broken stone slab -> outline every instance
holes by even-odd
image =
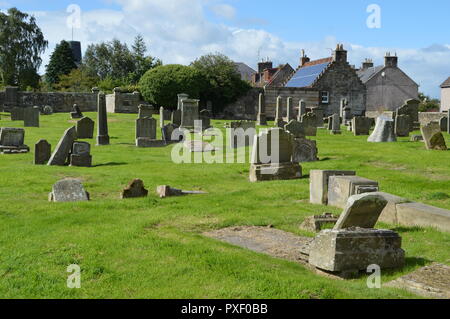
[[[49,160],[47,165],[59,165],[61,166],[66,164],[70,152],[73,144],[77,137],[76,131],[76,127],[74,126],[65,131],[62,137],[56,147],[50,159]]]
[[[382,286],[385,287],[391,287],[403,289],[418,295],[429,298],[450,299],[450,266],[438,263],[433,263],[433,264],[420,268],[417,270],[387,283]]]
[[[378,265],[382,269],[403,267],[405,252],[401,247],[401,238],[396,232],[388,230],[383,230],[359,228],[342,229],[322,230],[314,239],[310,246],[309,263],[314,266],[325,271],[336,272],[342,272],[366,270],[368,266],[374,264]]]
[[[354,227],[365,228],[373,228],[377,222],[381,213],[388,203],[386,199],[380,193],[368,193],[366,194],[354,195],[349,198],[346,207],[336,223],[333,229],[337,230]]]
[[[447,150],[445,139],[441,131],[440,123],[436,122],[431,122],[426,125],[420,127],[421,131],[421,132],[426,145],[427,150]]]
[[[318,232],[322,230],[326,226],[334,226],[338,220],[338,217],[337,217],[330,213],[325,213],[321,215],[310,216],[306,218],[305,219],[300,226],[300,229],[313,232]]]
[[[140,179],[133,179],[129,184],[121,193],[121,199],[130,198],[146,197],[148,195],[148,191],[149,190],[145,189],[143,181]]]
[[[329,178],[332,176],[351,176],[356,175],[356,171],[344,170],[310,170],[310,203],[314,204],[318,204],[327,205],[328,201],[328,190]]]
[[[49,201],[56,202],[67,202],[88,201],[90,198],[89,193],[85,191],[85,190],[81,182],[77,179],[70,178],[66,178],[55,183],[52,188],[52,191],[49,195]]]
[[[171,187],[167,185],[162,185],[157,187],[156,192],[160,197],[161,198],[169,197],[174,196],[180,196],[192,194],[207,194],[206,192],[200,191],[187,191],[174,188]]]
[[[387,204],[380,215],[378,220],[381,222],[392,224],[398,224],[397,215],[397,210],[396,205],[398,204],[411,202],[406,199],[398,196],[383,192],[378,192],[383,198],[387,200]]]
[[[372,133],[368,138],[368,142],[376,142],[374,143],[383,142],[395,142],[397,141],[394,130],[394,123],[393,119],[387,116],[383,115],[382,115],[377,118],[377,119],[374,131]]]
[[[441,231],[450,232],[450,210],[440,208],[428,205],[421,203],[411,202],[406,203],[400,203],[396,205],[396,219],[398,224],[411,227],[430,227],[435,228]]]
[[[346,207],[349,197],[353,195],[374,192],[378,192],[379,190],[378,182],[368,179],[357,176],[332,176],[329,178],[328,193],[328,205],[337,207],[342,208]]]

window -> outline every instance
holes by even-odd
[[[329,92],[327,91],[322,91],[321,94],[321,103],[324,104],[329,104]]]

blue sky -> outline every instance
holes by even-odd
[[[22,10],[35,14],[50,43],[50,48],[46,54],[45,61],[55,44],[61,40],[70,38],[70,31],[65,24],[68,14],[65,9],[71,4],[76,4],[81,8],[82,28],[75,30],[75,37],[82,42],[84,48],[89,44],[116,38],[131,43],[134,36],[139,33],[144,36],[152,54],[162,58],[165,63],[188,63],[202,54],[218,51],[223,52],[235,60],[244,62],[255,68],[259,57],[269,57],[275,64],[288,62],[295,68],[298,63],[300,49],[304,49],[312,59],[327,56],[337,42],[342,42],[349,51],[349,62],[358,66],[365,57],[371,58],[378,64],[382,63],[385,51],[397,52],[401,67],[421,86],[421,90],[435,97],[439,96],[439,86],[450,74],[450,24],[448,16],[450,12],[450,0],[417,1],[395,0],[348,0],[342,1],[320,0],[311,1],[293,0],[266,1],[262,0],[84,0],[77,1],[55,0],[50,1],[24,0],[0,0],[0,9],[15,6]],[[366,21],[370,14],[365,11],[370,4],[377,4],[381,10],[381,28],[371,29],[367,27]]]

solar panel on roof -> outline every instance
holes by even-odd
[[[286,87],[307,87],[311,85],[315,80],[325,69],[329,65],[328,61],[327,63],[319,64],[307,67],[301,68],[296,72],[286,85]]]

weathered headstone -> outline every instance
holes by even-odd
[[[326,213],[322,215],[317,215],[306,217],[305,219],[300,226],[300,230],[301,229],[313,232],[318,232],[324,228],[326,226],[334,226],[336,223],[338,219],[339,218],[330,213]]]
[[[88,117],[83,117],[82,119],[78,120],[76,125],[77,137],[80,139],[92,139],[94,134],[94,126],[95,124],[93,120]]]
[[[182,99],[181,102],[181,128],[185,128],[191,130],[195,129],[195,125],[194,121],[199,120],[199,100],[193,99]]]
[[[355,136],[364,135],[369,135],[370,133],[370,129],[372,125],[372,119],[367,117],[361,116],[354,116],[352,120],[352,129],[353,133]]]
[[[71,113],[69,114],[71,114],[71,118],[74,119],[78,119],[83,117],[83,115],[81,111],[81,110],[77,104],[74,104],[73,107],[73,109]]]
[[[284,129],[291,134],[296,138],[301,138],[305,136],[304,124],[296,120],[291,120],[289,123],[284,126]]]
[[[448,128],[447,126],[448,124],[448,118],[445,116],[440,119],[440,123],[441,131],[443,132],[447,132]]]
[[[189,95],[184,93],[179,93],[181,94],[177,94],[178,99],[177,108],[179,110],[181,110],[182,104],[182,100],[187,99],[189,99]]]
[[[351,108],[347,105],[343,108],[342,119],[342,123],[345,125],[351,119],[352,115]]]
[[[98,93],[97,110],[97,145],[109,145],[109,141],[110,139],[108,133],[107,111],[106,106],[106,101],[105,94],[103,93]]]
[[[35,144],[34,151],[34,164],[37,165],[45,165],[50,158],[51,154],[51,145],[45,139],[41,139]]]
[[[0,153],[25,153],[29,151],[29,147],[26,145],[24,145],[25,130],[21,128],[4,128],[4,127],[0,129]]]
[[[43,108],[42,114],[45,115],[49,115],[53,114],[54,111],[52,107],[48,105],[45,105]]]
[[[405,114],[401,115],[396,115],[395,120],[395,132],[396,136],[403,137],[408,137],[410,133],[412,130],[410,127],[411,123],[410,116]]]
[[[332,123],[331,128],[331,134],[338,135],[336,134],[341,134],[340,125],[340,118],[338,114],[333,114],[333,116],[331,118]]]
[[[334,228],[335,229],[343,229],[352,227],[369,228],[374,228],[383,210],[386,206],[388,202],[380,193],[362,193],[364,194],[354,195],[348,198],[344,211],[340,216]]]
[[[157,187],[156,192],[159,197],[162,198],[174,196],[179,196],[193,194],[207,194],[206,192],[200,191],[187,191],[179,189],[173,188],[167,185],[161,185]]]
[[[185,138],[182,132],[177,125],[173,124],[174,123],[170,123],[166,125],[161,129],[162,135],[162,139],[167,143],[165,144],[176,143],[181,141]]]
[[[152,105],[144,104],[140,104],[138,107],[138,118],[151,117],[152,117],[154,109]]]
[[[72,146],[72,149],[70,157],[70,166],[89,167],[93,166],[92,165],[92,157],[90,154],[90,144],[86,142],[74,142]]]
[[[306,114],[306,103],[302,100],[300,100],[299,103],[298,109],[298,113],[297,120],[300,121],[301,121],[302,117]]]
[[[47,165],[65,165],[66,163],[73,144],[77,137],[76,132],[75,126],[66,130],[63,135],[56,147],[52,155],[49,160]]]
[[[211,127],[211,116],[212,116],[210,111],[206,109],[205,109],[201,111],[200,112],[200,118],[202,125],[202,131],[203,131]]]
[[[40,114],[39,107],[28,107],[24,109],[24,126],[27,127],[39,127],[39,116]]]
[[[266,132],[262,132],[256,136],[253,145],[250,172],[250,182],[272,180],[280,180],[302,178],[301,167],[297,162],[292,162],[293,136],[280,128],[272,128]]]
[[[160,128],[164,127],[164,108],[162,107],[160,107],[159,114],[159,124]]]
[[[148,195],[148,191],[149,190],[145,189],[143,181],[140,179],[133,179],[129,184],[121,193],[121,199],[130,198],[146,197]]]
[[[397,141],[394,130],[394,121],[390,118],[386,116],[382,115],[377,118],[377,119],[374,131],[372,133],[368,138],[368,142],[395,142]]]
[[[316,127],[323,127],[324,125],[324,118],[323,120],[324,114],[324,110],[320,107],[312,107],[311,110],[311,112],[315,115],[316,119],[316,124],[315,122]]]
[[[171,115],[171,122],[179,127],[181,124],[181,110],[174,110]]]
[[[259,94],[258,105],[257,124],[257,125],[261,125],[263,126],[267,125],[266,115],[265,114],[265,98],[263,93],[261,93]]]
[[[301,163],[306,162],[313,162],[318,160],[318,151],[316,141],[303,138],[294,138],[293,143],[293,153],[292,157],[293,162],[297,162]]]
[[[294,119],[293,108],[292,101],[292,97],[288,97],[287,100],[287,105],[286,122],[292,121],[290,120]]]
[[[282,97],[280,96],[278,96],[276,100],[275,121],[275,125],[278,125],[279,121],[282,121]]]
[[[356,171],[332,170],[310,170],[310,203],[315,204],[328,205],[328,196],[329,180],[331,176],[352,176],[356,175]]]
[[[88,201],[89,199],[89,193],[85,191],[85,190],[82,184],[79,180],[71,178],[67,178],[59,181],[52,186],[52,191],[49,195],[49,201],[58,202],[67,202]]]
[[[304,127],[305,132],[305,136],[316,136],[317,134],[317,118],[315,114],[311,112],[308,113],[302,116],[301,121]]]
[[[427,150],[447,150],[445,139],[441,131],[441,130],[440,126],[438,122],[431,122],[426,125],[421,127],[421,132],[426,145]]]
[[[136,119],[136,132],[135,137],[136,139],[141,138],[143,137],[152,139],[156,139],[156,119],[154,119],[150,117],[146,117],[144,118],[140,118]]]
[[[409,115],[410,117],[410,127],[411,131],[413,130],[417,127],[419,120],[418,114],[419,112],[419,107],[420,101],[416,99],[412,99],[405,101],[405,104],[401,107],[396,110],[396,114],[399,115]]]
[[[13,107],[11,110],[11,120],[13,121],[17,121],[24,120],[24,108],[22,107]]]

